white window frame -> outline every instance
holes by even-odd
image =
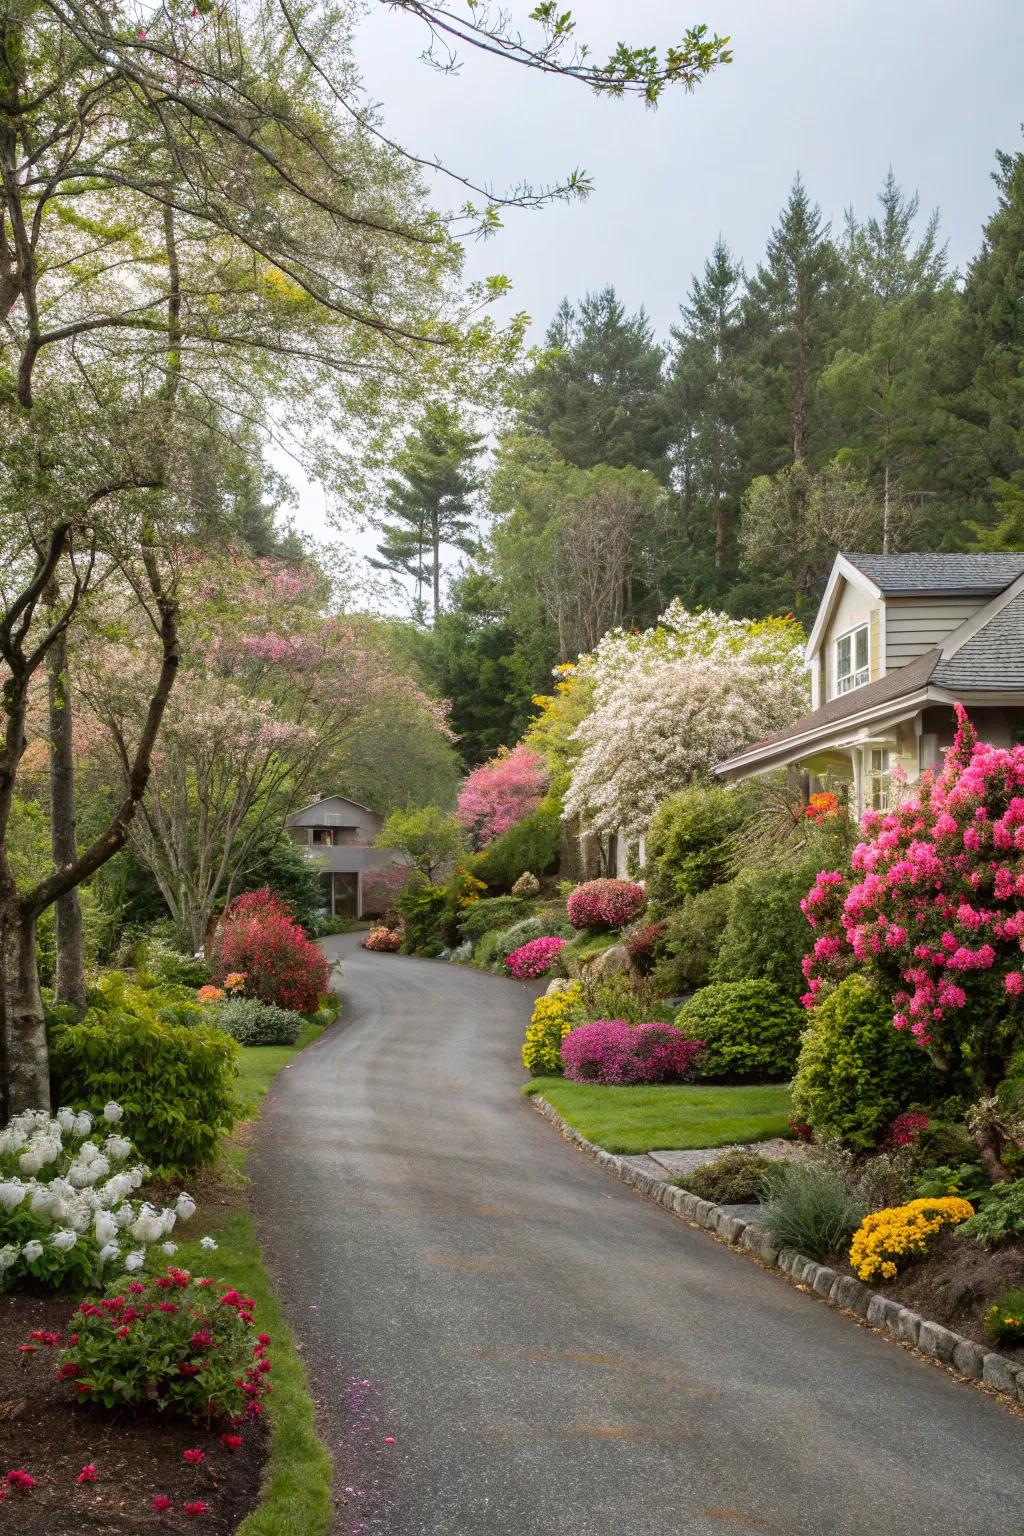
[[[865,751],[866,765],[867,796],[868,806],[876,811],[883,812],[889,809],[891,781],[890,776],[893,755],[888,747],[869,746]]]
[[[835,639],[835,692],[837,696],[847,693],[870,682],[870,623],[863,623],[845,632]],[[844,641],[849,642],[848,657],[849,671],[841,672],[841,647]],[[864,635],[864,665],[857,667],[857,642],[860,635]]]

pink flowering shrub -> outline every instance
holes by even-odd
[[[702,1042],[688,1039],[675,1025],[653,1022],[630,1025],[625,1019],[594,1021],[572,1030],[562,1042],[561,1051],[565,1077],[573,1081],[620,1085],[686,1080],[692,1076],[703,1046]]]
[[[470,834],[475,847],[480,848],[504,834],[539,807],[547,789],[549,776],[542,756],[520,744],[510,750],[503,747],[494,757],[473,770],[462,784],[456,807],[456,819]]]
[[[888,1147],[895,1149],[912,1145],[920,1134],[930,1123],[928,1115],[920,1112],[906,1111],[897,1116],[889,1127],[885,1140]]]
[[[620,928],[632,922],[645,909],[646,893],[642,886],[633,882],[614,879],[599,879],[579,885],[570,893],[567,904],[568,919],[574,928]]]
[[[551,967],[566,941],[559,937],[542,936],[523,945],[511,952],[506,958],[504,964],[509,974],[519,979],[533,979],[544,975]]]
[[[1024,987],[1024,744],[1005,749],[979,742],[963,707],[956,705],[958,730],[940,773],[924,775],[916,793],[888,813],[866,812],[861,824],[864,839],[853,851],[849,872],[823,871],[800,906],[815,933],[813,949],[803,962],[809,988],[803,1003],[812,1007],[823,983],[867,967],[891,999],[895,1028],[908,1031],[951,1080],[968,1080],[976,1091],[993,1092],[1020,1041]],[[991,1174],[996,1172],[991,1140],[981,1148]]]
[[[267,888],[238,897],[227,908],[214,959],[214,982],[221,982],[232,972],[245,974],[245,994],[296,1012],[314,1012],[328,985],[329,967],[321,949],[309,939],[291,915],[287,906]]]
[[[363,948],[371,951],[395,953],[399,950],[403,941],[403,933],[401,929],[391,929],[386,926],[379,926],[370,930],[361,942]]]

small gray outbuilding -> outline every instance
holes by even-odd
[[[385,883],[364,879],[369,872],[403,865],[399,853],[373,846],[383,827],[383,818],[371,809],[342,795],[317,796],[301,809],[290,814],[285,823],[287,834],[309,860],[320,868],[325,908],[330,915],[359,918],[377,914],[388,904]]]

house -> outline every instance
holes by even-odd
[[[1024,552],[887,555],[840,553],[836,558],[805,653],[811,684],[812,711],[769,738],[716,766],[717,777],[734,782],[778,768],[798,768],[812,775],[812,786],[846,784],[852,809],[885,808],[890,792],[890,772],[897,763],[910,783],[939,761],[954,735],[953,702],[963,702],[983,739],[1006,747],[1024,739]]]
[[[341,795],[317,796],[305,807],[287,816],[285,824],[287,834],[321,870],[325,907],[329,914],[360,918],[380,911],[388,902],[373,889],[375,881],[363,882],[368,872],[388,868],[401,861],[395,852],[373,846],[383,826],[383,818],[369,808]]]

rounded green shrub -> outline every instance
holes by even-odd
[[[715,1204],[746,1204],[759,1201],[764,1193],[766,1177],[775,1164],[760,1154],[741,1148],[737,1148],[673,1181],[677,1186]]]
[[[792,863],[742,870],[730,887],[732,898],[710,975],[714,982],[731,982],[755,979],[768,980],[794,1000],[807,988],[800,966],[813,936],[799,905],[822,865],[801,859]]]
[[[742,802],[734,791],[708,785],[694,785],[673,795],[663,802],[651,820],[646,839],[646,885],[651,905],[661,912],[671,910],[686,898],[729,879],[732,841],[742,821]]]
[[[704,1041],[705,1050],[698,1065],[698,1075],[704,1078],[722,1078],[742,1080],[784,1080],[790,1077],[796,1062],[804,1011],[769,981],[751,980],[714,984],[702,989],[677,1012],[676,1021],[688,1037]]]
[[[303,1021],[299,1013],[251,998],[235,997],[218,1004],[213,1012],[213,1021],[241,1045],[251,1046],[292,1045],[298,1038]]]
[[[530,905],[527,901],[510,895],[480,898],[463,911],[458,920],[458,927],[462,938],[475,944],[487,933],[493,930],[505,928],[529,914]]]
[[[697,990],[711,981],[711,972],[728,919],[732,900],[733,884],[712,886],[685,899],[682,906],[668,916],[654,975],[655,984],[664,995],[671,996]]]
[[[81,1023],[65,1025],[54,1032],[50,1056],[54,1103],[73,1104],[98,1114],[111,1099],[122,1105],[138,1151],[154,1169],[166,1172],[196,1167],[212,1160],[220,1137],[236,1119],[235,1084],[239,1050],[234,1040],[214,1024],[181,1025],[158,1018],[151,1013],[132,1012],[130,998],[108,999],[104,1008],[90,1006]]]
[[[509,890],[527,871],[539,877],[554,869],[558,863],[561,835],[560,815],[557,806],[545,802],[492,842],[469,862],[472,872],[494,890]]]
[[[928,1054],[907,1034],[893,1027],[891,1002],[874,989],[865,977],[856,973],[846,979],[811,1010],[804,1035],[793,1089],[794,1115],[810,1126],[817,1136],[838,1138],[853,1149],[866,1149],[876,1144],[896,1115],[913,1103],[927,1102],[942,1087]]]

